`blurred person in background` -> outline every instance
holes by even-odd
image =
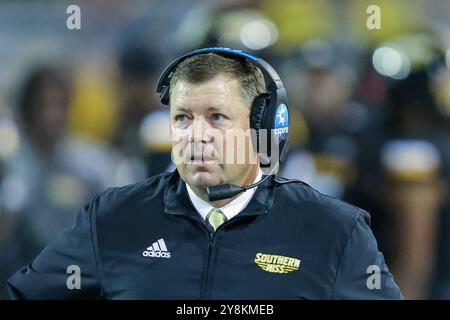
[[[367,131],[369,139],[362,145],[358,163],[358,177],[347,200],[360,206],[370,208],[374,218],[374,231],[380,239],[380,246],[386,255],[386,261],[393,269],[406,298],[414,299],[437,298],[448,298],[450,289],[448,265],[450,261],[448,251],[450,240],[447,235],[450,226],[449,221],[448,191],[450,160],[450,136],[444,125],[444,117],[439,111],[431,86],[434,79],[436,61],[432,61],[418,67],[402,79],[390,80],[386,98],[383,104],[381,123],[377,130]]]
[[[2,111],[2,106],[0,106],[0,282],[4,282],[14,271],[18,266],[26,262],[24,258],[27,256],[27,244],[18,237],[15,230],[18,230],[17,217],[10,209],[7,202],[9,195],[4,192],[5,186],[8,182],[6,178],[5,165],[7,160],[16,150],[18,142],[18,134],[16,125],[9,115],[4,115]],[[7,299],[7,293],[3,286],[0,290],[0,299]]]
[[[382,198],[384,206],[389,218],[394,240],[391,245],[392,259],[392,270],[406,299],[425,299],[429,297],[434,270],[437,265],[438,242],[440,237],[439,217],[448,192],[448,187],[441,175],[442,163],[441,156],[437,148],[432,144],[424,140],[392,140],[386,142],[381,151],[381,160],[383,169]]]
[[[393,206],[399,207],[399,212],[407,212],[394,216],[398,223],[394,223],[395,230],[392,236],[393,260],[393,268],[399,272],[401,286],[406,291],[405,295],[415,299],[431,298],[449,298],[450,284],[448,280],[448,271],[443,267],[449,264],[449,256],[444,252],[449,245],[449,240],[447,234],[450,227],[448,220],[450,212],[448,204],[449,199],[447,186],[450,182],[450,136],[445,124],[445,117],[439,110],[436,98],[432,90],[432,85],[440,59],[435,59],[420,69],[413,72],[405,79],[397,82],[393,85],[389,93],[389,102],[386,114],[386,125],[385,129],[386,139],[393,138],[419,139],[427,141],[436,149],[435,154],[437,164],[433,169],[429,179],[422,183],[412,183],[404,184],[394,192],[387,207],[390,213]],[[426,157],[430,157],[431,151],[427,152],[424,148],[421,153],[416,153],[398,166],[405,170],[415,161],[419,161]],[[400,230],[404,230],[404,236],[397,235]]]
[[[91,157],[90,147],[82,141],[77,140],[69,135],[67,125],[69,107],[71,95],[71,85],[69,77],[63,70],[52,67],[40,67],[31,71],[25,80],[19,96],[19,102],[17,108],[17,115],[20,131],[20,144],[18,150],[5,164],[5,182],[2,189],[5,205],[11,212],[16,213],[20,222],[19,227],[25,229],[21,233],[26,239],[21,240],[27,242],[32,253],[30,257],[40,250],[63,229],[69,227],[73,222],[76,207],[88,200],[94,193],[103,189],[105,184],[96,168],[103,165]]]
[[[117,149],[127,160],[136,181],[142,180],[146,177],[175,168],[171,164],[168,120],[170,115],[162,106],[154,92],[154,86],[158,76],[159,67],[157,55],[149,48],[143,44],[132,42],[123,45],[119,52],[118,62],[119,70],[119,105],[118,124],[113,143]]]
[[[439,299],[450,299],[450,231],[450,193],[448,190],[450,183],[450,166],[446,162],[442,170],[442,174],[446,181],[447,191],[446,200],[441,211],[439,222],[439,238],[436,267],[434,271],[431,287],[430,298]],[[443,61],[434,68],[430,89],[434,97],[440,114],[443,119],[444,135],[450,135],[450,50],[446,55],[447,61]],[[450,147],[443,152],[447,151],[447,160],[449,157]]]
[[[332,57],[337,54],[331,45],[317,46],[317,48],[305,55],[306,65],[305,82],[303,90],[304,98],[300,100],[298,108],[304,116],[308,130],[308,139],[304,145],[291,150],[282,171],[285,176],[303,180],[327,195],[343,198],[355,175],[354,168],[354,163],[359,151],[358,138],[361,132],[367,125],[370,115],[365,106],[351,100],[352,96],[351,74],[348,74],[348,67],[337,65]],[[343,78],[350,79],[345,82],[341,80]]]
[[[448,130],[445,126],[445,117],[439,110],[436,98],[431,89],[435,74],[434,66],[430,65],[419,70],[413,72],[405,79],[394,82],[389,91],[385,114],[385,122],[384,131],[386,136],[424,137],[431,140],[438,148],[441,153],[445,163],[449,163],[450,159],[450,135]],[[450,179],[450,167],[444,167],[443,174]]]

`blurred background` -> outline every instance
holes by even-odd
[[[98,192],[108,187],[125,185],[172,168],[168,135],[168,110],[161,105],[154,90],[159,74],[167,63],[186,51],[207,46],[225,46],[246,50],[267,59],[279,72],[287,89],[291,113],[291,151],[281,170],[282,175],[303,180],[321,192],[345,200],[370,212],[373,230],[387,263],[407,299],[450,299],[450,2],[446,0],[345,0],[272,0],[250,1],[211,0],[121,1],[96,0],[82,1],[2,1],[0,5],[0,182],[0,298],[7,298],[4,281],[21,266],[26,264],[65,228],[71,226],[76,212]],[[68,30],[66,7],[75,3],[81,8],[81,30]],[[369,5],[378,5],[381,11],[381,29],[370,30],[367,25]]]

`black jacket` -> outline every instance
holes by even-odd
[[[116,299],[402,299],[401,294],[385,264],[383,256],[378,250],[376,241],[369,227],[369,214],[358,208],[322,194],[302,183],[280,184],[272,177],[259,186],[247,207],[239,214],[223,224],[212,234],[190,201],[185,184],[176,172],[154,176],[141,183],[119,188],[111,188],[98,195],[79,212],[74,226],[65,232],[29,264],[10,278],[7,283],[12,298],[37,299],[95,299],[99,298]],[[74,265],[80,269],[80,288],[73,287]]]

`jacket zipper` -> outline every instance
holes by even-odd
[[[207,299],[208,295],[209,283],[210,272],[211,264],[214,258],[214,244],[215,234],[210,234],[209,230],[207,231],[208,235],[208,247],[207,245],[208,251],[205,274],[204,274],[202,286],[202,294],[201,299],[203,300]]]
[[[205,300],[208,293],[207,291],[208,289],[208,284],[209,272],[211,261],[211,257],[214,235],[213,233],[212,235],[205,225],[195,218],[184,216],[186,218],[194,223],[196,223],[200,224],[201,229],[203,229],[207,236],[208,241],[207,252],[208,250],[207,255],[206,270],[204,270],[204,274],[202,276],[201,291],[201,295],[200,299]]]
[[[210,273],[211,265],[214,260],[215,256],[215,249],[214,251],[216,235],[218,231],[226,226],[232,225],[240,221],[242,218],[234,218],[222,224],[214,233],[210,233],[207,229],[208,241],[208,253],[206,265],[206,269],[202,284],[202,293],[201,300],[210,299],[209,285],[210,281]],[[267,210],[263,212],[267,213]]]

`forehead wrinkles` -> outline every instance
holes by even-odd
[[[177,82],[173,91],[172,96],[174,106],[182,106],[187,102],[197,102],[201,100],[207,99],[218,103],[225,102],[225,100],[242,99],[240,85],[237,80],[219,76],[203,83],[192,83],[181,80]]]

